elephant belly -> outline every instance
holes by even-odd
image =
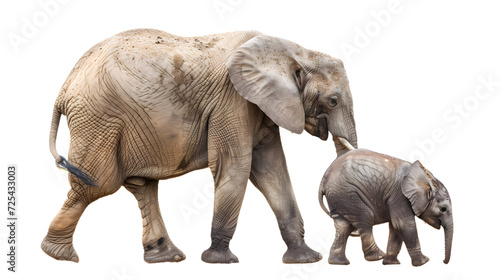
[[[389,212],[387,208],[385,199],[377,194],[367,191],[366,188],[357,186],[355,187],[340,187],[334,188],[332,192],[327,194],[330,203],[331,200],[331,207],[335,208],[335,209],[357,228],[370,226],[387,222],[390,220]]]
[[[163,110],[149,111],[146,118],[134,118],[126,128],[121,146],[121,157],[124,164],[124,171],[127,177],[135,176],[156,179],[166,179],[182,175],[191,171],[208,167],[208,160],[206,126],[201,123],[194,123],[187,120],[182,110],[168,106],[163,106]]]

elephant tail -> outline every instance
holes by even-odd
[[[322,187],[321,186],[318,195],[319,202],[321,207],[326,214],[332,218],[335,218],[342,217],[342,214],[332,205],[330,204],[329,206],[333,209],[329,210],[324,204],[324,200],[323,198],[325,195],[324,191]]]
[[[54,106],[54,108],[51,126],[49,140],[49,144],[50,150],[57,163],[61,162],[61,157],[58,153],[56,149],[56,141],[61,114],[61,113],[57,107],[58,106]]]
[[[318,199],[321,207],[326,214],[331,217],[330,211],[327,208],[324,204],[324,200],[323,198],[325,194],[322,187],[321,189],[320,187],[318,194]]]
[[[95,184],[91,177],[86,174],[80,169],[75,167],[68,162],[63,156],[59,155],[56,149],[56,141],[61,114],[62,114],[57,105],[54,108],[51,126],[49,140],[49,144],[50,150],[52,154],[56,161],[56,166],[61,169],[65,170],[78,177],[84,183],[88,185],[95,186]]]

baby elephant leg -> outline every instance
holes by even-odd
[[[342,217],[335,217],[334,221],[336,232],[335,240],[331,248],[328,262],[331,264],[346,265],[350,264],[349,260],[345,256],[346,243],[350,233],[355,229],[347,220]]]
[[[401,249],[403,240],[400,234],[394,227],[390,222],[389,224],[389,238],[387,246],[387,254],[383,261],[384,266],[385,265],[392,264],[400,264],[399,259],[398,261],[397,257]]]
[[[368,226],[370,227],[364,227],[359,229],[362,243],[363,253],[364,251],[364,256],[367,261],[376,261],[384,258],[385,257],[385,253],[379,249],[379,248],[375,242],[372,231],[372,226]]]

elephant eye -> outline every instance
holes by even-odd
[[[330,104],[328,104],[332,107],[335,107],[338,103],[338,98],[336,96],[332,96],[331,98],[330,96]]]
[[[443,213],[447,211],[447,208],[443,206],[442,208],[441,206],[439,210],[441,210],[439,211]]]

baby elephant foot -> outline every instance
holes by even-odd
[[[332,256],[331,254],[328,260],[329,264],[336,265],[349,265],[350,263],[350,262],[346,257],[341,255],[333,254]]]
[[[41,247],[44,252],[55,259],[58,260],[70,261],[78,263],[79,262],[79,258],[76,252],[73,247],[72,238],[66,239],[54,239],[46,236],[42,242]]]
[[[412,265],[415,266],[419,266],[423,265],[429,261],[429,258],[427,256],[423,255],[421,257],[417,258],[412,258]]]
[[[322,259],[322,255],[318,252],[315,251],[310,248],[304,243],[303,245],[295,247],[289,247],[288,249],[283,256],[283,263],[313,263],[318,261]]]
[[[400,263],[396,256],[392,256],[388,255],[384,258],[383,263],[385,265],[393,265],[400,264]]]
[[[237,257],[228,249],[230,248],[224,249],[219,249],[210,247],[210,248],[204,251],[201,258],[203,262],[210,263],[238,263],[239,261]]]
[[[159,239],[151,244],[146,245],[144,251],[144,260],[148,263],[173,262],[180,262],[186,258],[183,252],[176,247],[170,240],[167,241],[163,236]]]
[[[367,261],[377,261],[385,258],[385,253],[379,249],[377,248],[378,249],[372,252],[366,253],[365,256],[364,256]]]

